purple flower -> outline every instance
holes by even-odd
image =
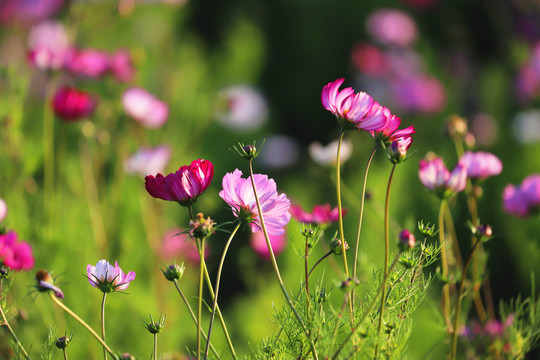
[[[145,177],[145,187],[149,194],[154,197],[165,200],[178,202],[181,206],[191,206],[197,199],[208,187],[213,177],[214,169],[213,165],[210,161],[198,159],[193,161],[190,165],[186,165],[181,167],[174,173],[169,174],[165,177],[159,173],[155,176],[149,175]]]
[[[529,207],[538,207],[540,204],[540,174],[533,174],[526,177],[523,181],[521,185],[521,189],[528,201]]]
[[[0,222],[2,222],[5,218],[7,214],[7,205],[4,200],[0,198]]]
[[[24,23],[38,21],[45,19],[53,15],[61,9],[64,3],[64,0],[2,0],[0,3],[0,22],[5,24],[8,23],[22,22]]]
[[[32,28],[28,36],[28,51],[27,56],[30,63],[34,66],[42,70],[57,70],[62,67],[69,49],[69,40],[63,25],[57,22],[49,21],[38,24]]]
[[[521,187],[516,185],[508,184],[504,189],[502,194],[503,202],[503,207],[504,211],[510,214],[522,217],[526,217],[529,213],[529,204],[526,196],[521,189]]]
[[[262,231],[258,231],[251,234],[250,244],[252,248],[258,255],[264,259],[269,259],[270,255],[266,240]],[[272,246],[272,249],[275,255],[277,255],[282,252],[285,248],[287,244],[287,237],[284,233],[280,235],[269,235],[269,239]]]
[[[136,153],[131,156],[124,164],[124,167],[127,173],[132,174],[138,174],[144,176],[151,174],[162,173],[170,158],[171,154],[171,150],[169,146],[165,145],[161,145],[154,148],[150,148],[145,146],[141,146]]]
[[[133,66],[129,51],[122,49],[115,52],[109,59],[109,70],[117,81],[125,83],[128,83],[132,81],[134,76],[135,70]]]
[[[107,72],[109,68],[109,55],[105,52],[95,49],[87,48],[89,49],[72,49],[66,57],[64,68],[73,74],[90,78],[99,78]]]
[[[125,91],[122,97],[122,102],[124,109],[128,115],[132,117],[140,124],[149,128],[158,128],[164,125],[168,118],[169,113],[169,109],[167,104],[159,100],[147,91],[138,87],[132,87]]]
[[[33,267],[35,262],[31,246],[26,242],[19,242],[18,239],[17,233],[13,231],[9,231],[4,234],[0,234],[0,262],[5,266],[13,270],[19,271],[22,270],[28,271]]]
[[[234,216],[238,217],[243,221],[249,222],[253,232],[262,230],[255,198],[253,191],[250,176],[246,179],[242,178],[242,172],[237,169],[232,173],[228,173],[224,176],[222,181],[223,189],[219,194],[222,199],[230,206],[233,212]],[[277,193],[276,184],[273,179],[269,179],[267,175],[255,174],[253,178],[259,199],[261,210],[267,230],[269,235],[280,235],[284,233],[284,226],[288,224],[291,216],[289,212],[290,202],[286,195]]]
[[[464,190],[466,185],[467,168],[459,163],[452,172],[451,174],[444,164],[441,158],[436,157],[430,160],[420,160],[419,173],[419,177],[423,185],[429,189],[435,191],[438,197],[443,198],[449,197],[456,193]]]
[[[87,265],[87,275],[90,285],[99,289],[104,293],[108,293],[116,291],[122,291],[128,288],[130,282],[134,280],[136,276],[135,272],[130,271],[128,274],[125,274],[116,261],[114,267],[105,260],[101,260],[97,262],[96,266],[90,265],[92,264]]]
[[[290,210],[292,216],[298,221],[304,223],[311,223],[319,225],[327,225],[334,222],[338,222],[339,216],[338,207],[331,208],[330,204],[325,204],[323,205],[315,205],[311,213],[304,211],[301,206],[297,205],[291,205]],[[347,211],[343,208],[343,215],[345,215]]]
[[[409,15],[401,11],[393,9],[381,9],[383,10],[378,10],[368,16],[366,23],[366,27],[369,34],[376,40],[383,45],[391,45],[405,47],[412,45],[418,37],[418,30],[415,22]]]
[[[500,174],[502,170],[502,163],[498,157],[490,153],[484,152],[474,152],[468,151],[463,154],[459,160],[459,164],[465,166],[467,170],[467,176],[472,179],[483,180],[491,176]]]

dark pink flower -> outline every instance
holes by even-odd
[[[399,234],[399,243],[400,249],[405,250],[414,248],[416,241],[415,236],[407,229],[403,229]]]
[[[109,55],[105,52],[95,49],[88,48],[90,49],[72,49],[66,57],[64,68],[73,74],[90,78],[98,78],[104,75],[109,70]]]
[[[250,245],[256,253],[264,259],[269,259],[270,255],[264,234],[262,231],[258,231],[251,234]],[[272,246],[272,250],[276,256],[284,250],[287,244],[287,237],[285,233],[280,235],[269,235],[269,239]]]
[[[228,173],[224,176],[222,181],[223,189],[219,194],[222,199],[230,206],[233,212],[234,216],[238,217],[243,221],[249,222],[253,232],[260,231],[261,227],[257,206],[251,183],[251,178],[242,178],[242,172],[237,169],[232,173]],[[263,216],[267,231],[269,235],[280,235],[285,232],[284,228],[290,220],[291,216],[289,212],[290,202],[285,194],[278,194],[276,184],[273,179],[269,179],[267,175],[255,174],[253,178],[259,199],[261,210]]]
[[[502,194],[503,202],[503,207],[504,211],[510,214],[522,217],[526,217],[529,213],[529,206],[528,199],[519,186],[508,184],[504,189]]]
[[[352,51],[351,56],[351,60],[358,70],[370,76],[377,77],[384,75],[388,70],[386,55],[375,46],[365,42],[356,45]]]
[[[186,165],[179,168],[179,170],[166,176],[159,173],[155,176],[150,175],[145,177],[145,187],[149,194],[154,197],[160,199],[178,202],[181,206],[191,206],[197,199],[208,187],[213,177],[214,169],[213,165],[210,161],[198,159],[193,161],[190,165]]]
[[[419,177],[423,185],[429,189],[434,191],[441,198],[446,198],[451,196],[456,193],[464,190],[466,185],[467,173],[465,166],[458,164],[452,172],[451,174],[444,164],[441,158],[436,157],[430,160],[420,160],[419,173]]]
[[[26,242],[19,242],[17,234],[13,231],[9,231],[5,234],[0,234],[0,262],[5,266],[13,270],[18,270],[16,271],[24,270],[26,271],[31,269],[34,265],[35,260],[34,259],[31,246]]]
[[[190,238],[182,229],[176,228],[168,230],[163,239],[163,242],[159,251],[160,257],[165,260],[171,260],[175,258],[180,258],[188,261],[194,264],[198,264],[200,259],[199,252],[195,243],[194,239]],[[207,241],[205,244],[204,258],[206,259],[210,254],[210,249]]]
[[[130,83],[133,79],[135,72],[132,61],[130,56],[129,51],[122,49],[115,52],[109,59],[109,70],[117,81],[125,83]]]
[[[93,112],[95,107],[95,103],[92,97],[87,92],[70,87],[62,87],[57,90],[54,96],[52,104],[54,112],[60,117],[69,122],[81,119],[91,115]]]
[[[502,163],[498,157],[490,153],[484,152],[474,152],[468,151],[463,154],[459,160],[459,163],[465,166],[467,170],[467,176],[472,179],[483,180],[491,176],[500,174],[502,170]]]
[[[126,90],[122,96],[122,102],[124,109],[128,115],[132,117],[140,124],[149,128],[157,128],[163,126],[168,119],[169,109],[167,104],[159,100],[147,91],[138,87],[133,87]]]
[[[300,205],[291,205],[290,210],[291,215],[299,222],[307,223],[311,223],[319,225],[327,225],[334,222],[338,222],[339,216],[338,207],[331,208],[330,204],[325,204],[323,205],[315,205],[311,213],[304,211]],[[343,209],[343,216],[347,213],[347,209]]]

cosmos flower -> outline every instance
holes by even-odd
[[[502,170],[502,163],[498,157],[490,153],[484,152],[474,152],[468,151],[463,154],[459,160],[459,163],[465,166],[467,170],[467,176],[472,179],[483,180],[491,176],[500,174]]]
[[[171,150],[169,146],[165,145],[161,145],[153,148],[142,146],[124,163],[124,167],[127,173],[132,174],[138,174],[144,176],[163,172],[163,171],[169,160],[171,155]]]
[[[173,228],[166,232],[160,249],[159,250],[160,257],[165,260],[171,260],[176,258],[180,258],[194,264],[198,264],[200,258],[198,250],[194,240],[185,232],[181,229],[177,228]],[[211,251],[208,242],[205,242],[205,249],[204,256],[205,260],[209,256]]]
[[[416,24],[412,18],[407,14],[401,11],[393,9],[380,9],[370,14],[366,21],[366,29],[371,36],[382,45],[387,45],[405,47],[412,45],[416,40],[418,36],[418,29]]]
[[[95,100],[86,92],[70,87],[61,87],[56,92],[53,99],[52,106],[55,114],[66,121],[71,122],[90,116],[93,112],[95,108]]]
[[[169,108],[167,104],[159,100],[153,95],[144,89],[137,87],[133,87],[126,90],[122,96],[122,102],[124,109],[128,115],[135,119],[140,124],[148,128],[159,128],[165,124],[168,118],[169,112]]]
[[[13,231],[9,231],[4,234],[0,234],[0,263],[4,266],[17,271],[23,270],[28,271],[33,267],[35,262],[31,246],[26,242],[19,242],[17,233]]]
[[[171,173],[165,176],[159,173],[155,176],[149,175],[145,177],[145,187],[149,194],[154,197],[159,199],[178,202],[181,206],[191,206],[197,199],[208,187],[213,177],[214,171],[213,165],[209,160],[199,159],[193,161],[190,165],[186,165],[179,168],[175,173]]]
[[[419,177],[423,185],[429,189],[434,191],[439,198],[447,198],[458,192],[465,190],[467,175],[467,170],[464,165],[458,164],[451,174],[445,166],[441,158],[436,157],[430,160],[420,159],[419,173]]]
[[[100,78],[109,70],[109,56],[106,52],[91,48],[83,49],[76,49],[72,48],[69,52],[65,59],[64,68],[72,74],[89,78]]]
[[[264,259],[269,259],[270,255],[264,234],[261,230],[256,232],[252,233],[250,240],[250,244],[252,248],[258,255]],[[272,246],[272,249],[275,255],[277,255],[282,252],[285,248],[287,244],[287,237],[285,233],[281,235],[269,235],[269,239]]]
[[[63,65],[70,46],[67,34],[63,25],[60,23],[52,21],[45,21],[33,27],[30,31],[28,37],[28,49],[27,56],[29,63],[41,70],[59,70]]]
[[[103,259],[97,262],[96,266],[90,265],[92,264],[87,265],[87,275],[90,285],[99,289],[104,293],[108,293],[116,291],[122,291],[127,289],[131,281],[135,280],[136,273],[131,271],[127,274],[125,274],[116,261],[114,267],[105,260]]]
[[[242,178],[242,172],[237,169],[232,173],[228,173],[224,176],[222,181],[223,189],[219,194],[222,199],[229,205],[232,210],[234,215],[244,221],[249,223],[253,232],[259,231],[262,229],[255,198],[253,191],[250,177],[246,178]],[[285,232],[284,227],[290,220],[291,216],[289,212],[290,202],[285,194],[278,194],[275,181],[273,179],[269,179],[267,175],[255,174],[253,179],[256,187],[266,228],[269,235],[280,235]]]
[[[319,225],[327,225],[334,222],[338,222],[339,216],[338,207],[331,208],[330,204],[325,204],[323,205],[315,205],[311,213],[304,211],[300,205],[291,205],[290,211],[292,216],[298,221],[304,223],[311,223]],[[345,215],[347,211],[343,208],[343,215]]]
[[[2,222],[5,218],[7,214],[7,205],[4,200],[0,198],[0,222]]]
[[[216,115],[219,122],[230,129],[238,131],[254,131],[262,127],[266,121],[268,116],[268,106],[266,98],[258,91],[252,87],[245,85],[234,85],[222,90],[218,95],[220,105]]]
[[[132,62],[129,51],[124,49],[120,49],[113,54],[109,57],[109,71],[118,82],[128,83],[132,81],[135,73],[135,69]]]

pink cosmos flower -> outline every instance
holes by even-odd
[[[64,27],[61,23],[50,21],[46,21],[34,26],[30,31],[28,37],[28,52],[27,56],[30,63],[34,66],[42,70],[59,70],[63,65],[70,46],[67,34]]]
[[[466,185],[467,171],[466,167],[464,165],[458,164],[452,172],[451,174],[444,164],[442,158],[436,157],[430,160],[420,160],[419,173],[419,177],[423,185],[429,189],[435,191],[436,195],[443,199],[451,196],[456,193],[464,190]]]
[[[533,174],[526,177],[521,184],[521,188],[528,201],[530,207],[536,207],[540,206],[540,174]]]
[[[75,121],[91,115],[95,108],[95,102],[87,92],[70,87],[61,87],[55,93],[52,104],[54,112],[61,118],[69,122]]]
[[[13,270],[19,271],[22,270],[29,271],[34,265],[35,261],[33,255],[31,246],[26,242],[19,242],[16,232],[12,231],[9,231],[4,234],[0,234],[0,262],[5,266]]]
[[[257,90],[251,86],[243,85],[234,85],[220,91],[218,97],[222,106],[220,106],[216,114],[218,121],[228,128],[238,131],[254,131],[262,127],[267,120],[268,116],[268,106],[266,98]]]
[[[327,225],[334,222],[338,222],[339,216],[338,207],[331,208],[330,204],[325,204],[323,205],[315,205],[311,213],[304,211],[300,205],[291,205],[290,210],[291,214],[297,221],[305,223],[313,223],[319,225]],[[347,213],[347,209],[343,209],[343,216]]]
[[[234,215],[244,221],[249,222],[253,232],[262,230],[258,212],[256,202],[251,183],[251,177],[244,179],[240,170],[236,169],[233,173],[228,173],[224,176],[222,181],[223,189],[219,194],[222,199],[231,207]],[[262,213],[267,230],[269,235],[280,235],[285,232],[284,227],[290,220],[291,215],[288,211],[291,203],[285,194],[278,194],[275,181],[273,179],[269,179],[267,175],[255,174],[253,178],[259,199]]]
[[[463,154],[459,160],[459,163],[465,166],[467,170],[467,176],[472,179],[483,180],[491,176],[500,174],[502,170],[502,163],[498,157],[490,153],[484,152],[474,152],[468,151]]]
[[[145,187],[149,194],[154,197],[165,200],[178,202],[181,206],[191,206],[197,199],[208,187],[213,177],[214,171],[213,164],[207,160],[199,159],[193,161],[190,165],[186,165],[179,168],[175,173],[171,173],[164,177],[160,172],[155,176],[149,175],[145,177]]]
[[[345,79],[341,78],[324,86],[321,95],[321,100],[323,107],[334,114],[342,126],[359,130],[371,131],[378,130],[386,125],[386,119],[383,114],[380,105],[374,101],[371,96],[363,92],[355,94],[352,88],[346,88],[338,92],[339,88],[343,83]]]
[[[258,255],[264,259],[269,259],[270,255],[264,234],[261,230],[256,232],[252,233],[250,240],[250,244],[252,248]],[[284,234],[280,235],[269,235],[269,239],[272,246],[272,250],[276,256],[280,254],[285,248],[287,244],[287,236]]]
[[[62,0],[2,0],[0,3],[0,22],[5,24],[7,23],[22,22],[24,23],[38,21],[48,18],[56,13],[62,8],[64,1]]]
[[[403,229],[399,234],[399,243],[400,249],[404,251],[405,250],[414,248],[416,241],[415,236],[407,229]]]
[[[415,22],[409,15],[401,11],[393,9],[382,9],[376,11],[369,15],[366,21],[366,27],[368,32],[375,40],[384,45],[390,45],[406,47],[412,45],[416,40],[418,36],[418,30]]]
[[[526,196],[519,186],[508,184],[504,189],[502,194],[503,202],[503,207],[504,211],[510,214],[522,217],[526,217],[529,213],[529,205],[528,200]]]
[[[132,117],[140,124],[149,128],[158,128],[164,125],[168,118],[169,113],[169,109],[167,104],[161,101],[144,89],[137,87],[132,87],[125,91],[122,97],[122,102],[124,109],[128,115]]]
[[[159,251],[160,257],[165,260],[171,260],[175,258],[181,258],[188,261],[193,264],[198,264],[200,258],[198,250],[194,240],[186,233],[182,229],[176,228],[168,230],[163,238],[163,242]],[[205,244],[204,258],[206,259],[210,254],[210,248],[207,241]]]
[[[105,260],[102,259],[94,266],[90,264],[87,265],[87,275],[90,285],[99,289],[103,292],[106,293],[117,291],[122,291],[127,289],[131,281],[135,279],[137,273],[130,271],[126,275],[116,261],[114,267]]]
[[[64,68],[72,74],[92,78],[99,78],[105,74],[109,67],[109,55],[105,52],[95,49],[88,48],[90,49],[72,49],[66,57]]]
[[[152,148],[141,146],[136,153],[131,156],[124,164],[124,167],[127,173],[132,174],[138,174],[144,176],[151,174],[162,173],[170,158],[171,154],[171,150],[169,146],[165,145],[162,145]]]
[[[387,60],[385,54],[375,46],[366,42],[363,42],[356,45],[351,52],[351,59],[356,68],[361,72],[370,76],[375,77],[383,76],[388,70]]]
[[[2,222],[5,218],[7,214],[7,205],[4,200],[0,198],[0,222]]]
[[[412,125],[404,129],[397,130],[401,123],[401,119],[395,115],[386,107],[382,107],[382,111],[387,120],[386,122],[386,126],[376,131],[370,131],[371,134],[375,139],[383,142],[387,145],[397,141],[399,139],[404,139],[407,145],[410,146],[410,141],[408,141],[415,132],[414,128]]]
[[[109,61],[109,70],[112,74],[115,79],[120,82],[127,83],[132,82],[135,72],[129,51],[122,49],[120,49],[110,56]]]

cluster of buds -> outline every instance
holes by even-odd
[[[209,217],[205,219],[203,213],[197,213],[195,220],[190,220],[189,224],[190,228],[189,233],[192,238],[201,240],[209,237],[214,234],[214,226],[215,222]]]
[[[331,251],[336,255],[342,255],[343,251],[344,250],[348,250],[349,248],[349,246],[346,240],[343,247],[341,239],[335,238],[331,241],[330,246]]]
[[[178,280],[182,278],[185,270],[185,267],[183,263],[180,265],[173,263],[166,268],[166,270],[161,269],[162,272],[165,277],[168,281],[174,281]]]

